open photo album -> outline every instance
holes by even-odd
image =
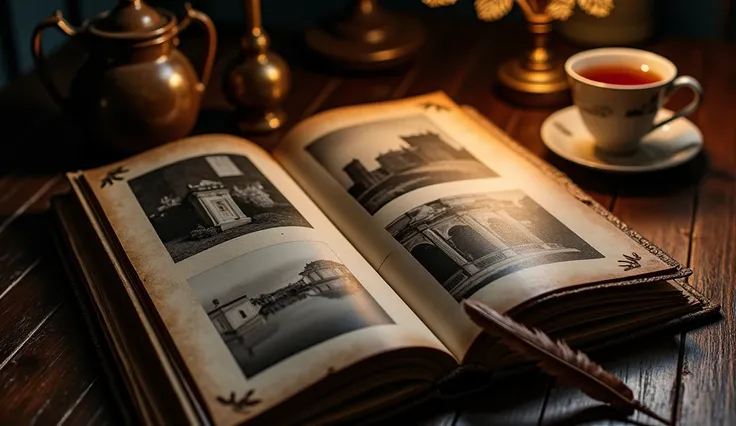
[[[406,99],[340,108],[315,115],[295,125],[271,154],[243,138],[221,134],[193,136],[102,167],[67,174],[72,192],[54,199],[57,239],[93,336],[121,402],[135,408],[132,416],[146,424],[322,424],[370,419],[433,398],[469,390],[491,372],[516,368],[522,363],[485,334],[464,315],[460,302],[471,298],[579,348],[592,350],[706,317],[719,309],[684,283],[692,271],[629,228],[574,185],[568,178],[524,149],[471,108],[462,107],[440,92]]]

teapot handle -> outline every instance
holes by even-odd
[[[188,1],[184,6],[186,11],[186,17],[182,20],[177,29],[177,35],[185,30],[190,24],[192,20],[200,22],[205,28],[207,32],[207,53],[201,69],[199,73],[202,90],[206,88],[210,78],[215,58],[217,42],[217,33],[214,25],[211,19],[204,13],[193,8]]]
[[[46,89],[52,98],[62,109],[66,109],[67,101],[60,93],[49,74],[42,48],[42,34],[45,29],[52,27],[56,28],[69,36],[75,36],[77,32],[63,17],[61,11],[57,10],[53,15],[44,19],[38,23],[34,30],[31,46],[35,65],[40,78]]]

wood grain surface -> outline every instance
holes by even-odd
[[[702,106],[692,118],[705,136],[705,152],[689,163],[670,170],[645,175],[621,176],[598,173],[565,162],[545,149],[539,134],[540,125],[553,110],[518,108],[495,95],[495,70],[502,60],[526,47],[523,29],[511,26],[428,21],[430,40],[415,61],[400,70],[354,76],[322,68],[303,48],[299,34],[273,34],[275,49],[284,55],[293,70],[293,89],[286,106],[290,125],[309,115],[338,106],[386,100],[443,89],[459,103],[472,105],[536,154],[551,162],[634,228],[696,271],[689,282],[723,308],[724,320],[678,335],[657,336],[596,358],[608,368],[625,379],[638,398],[677,425],[736,425],[736,324],[732,317],[736,310],[736,67],[733,45],[683,40],[657,40],[644,47],[672,58],[682,72],[700,79],[706,92]],[[47,96],[35,74],[21,77],[0,92],[0,139],[3,145],[0,157],[0,424],[118,424],[118,408],[113,402],[49,234],[48,202],[51,196],[68,190],[61,175],[65,171],[100,165],[115,158],[85,142]],[[638,415],[625,421],[575,390],[556,386],[553,380],[540,374],[496,379],[488,392],[458,405],[434,405],[404,415],[401,424],[445,425],[548,425],[649,423]],[[235,132],[230,107],[220,92],[224,64],[237,52],[237,32],[222,31],[218,60],[195,133]],[[69,45],[51,59],[56,80],[65,87],[84,58],[80,47]],[[251,139],[271,149],[287,129]],[[556,50],[564,56],[579,49],[556,40]],[[679,108],[689,100],[685,94],[674,97],[668,107]],[[184,45],[196,56],[196,39]]]

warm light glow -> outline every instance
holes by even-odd
[[[268,119],[268,123],[269,127],[274,128],[274,129],[279,127],[280,123],[280,121],[278,117],[273,117]]]
[[[648,65],[644,64],[642,64],[640,68],[642,72],[649,72],[650,68]]]
[[[179,87],[182,83],[182,79],[181,75],[177,74],[172,74],[169,78],[168,80],[170,85],[170,87],[174,88]]]
[[[273,67],[270,67],[265,69],[265,74],[269,81],[275,82],[278,81],[278,80],[280,76],[280,72],[277,68]]]

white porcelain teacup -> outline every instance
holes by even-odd
[[[626,48],[602,48],[587,50],[572,56],[564,63],[571,89],[573,103],[579,108],[584,124],[595,139],[596,147],[609,153],[624,154],[635,152],[644,136],[656,129],[680,117],[690,115],[698,108],[703,91],[701,85],[695,78],[688,76],[679,76],[676,66],[669,60],[654,53],[642,50]],[[693,90],[694,96],[690,103],[670,117],[656,123],[654,121],[658,111],[674,92],[683,86]],[[612,78],[603,83],[606,67],[616,70],[628,69],[639,73],[644,77],[638,80],[634,78],[627,80]],[[600,78],[595,80],[587,77],[596,75]]]

